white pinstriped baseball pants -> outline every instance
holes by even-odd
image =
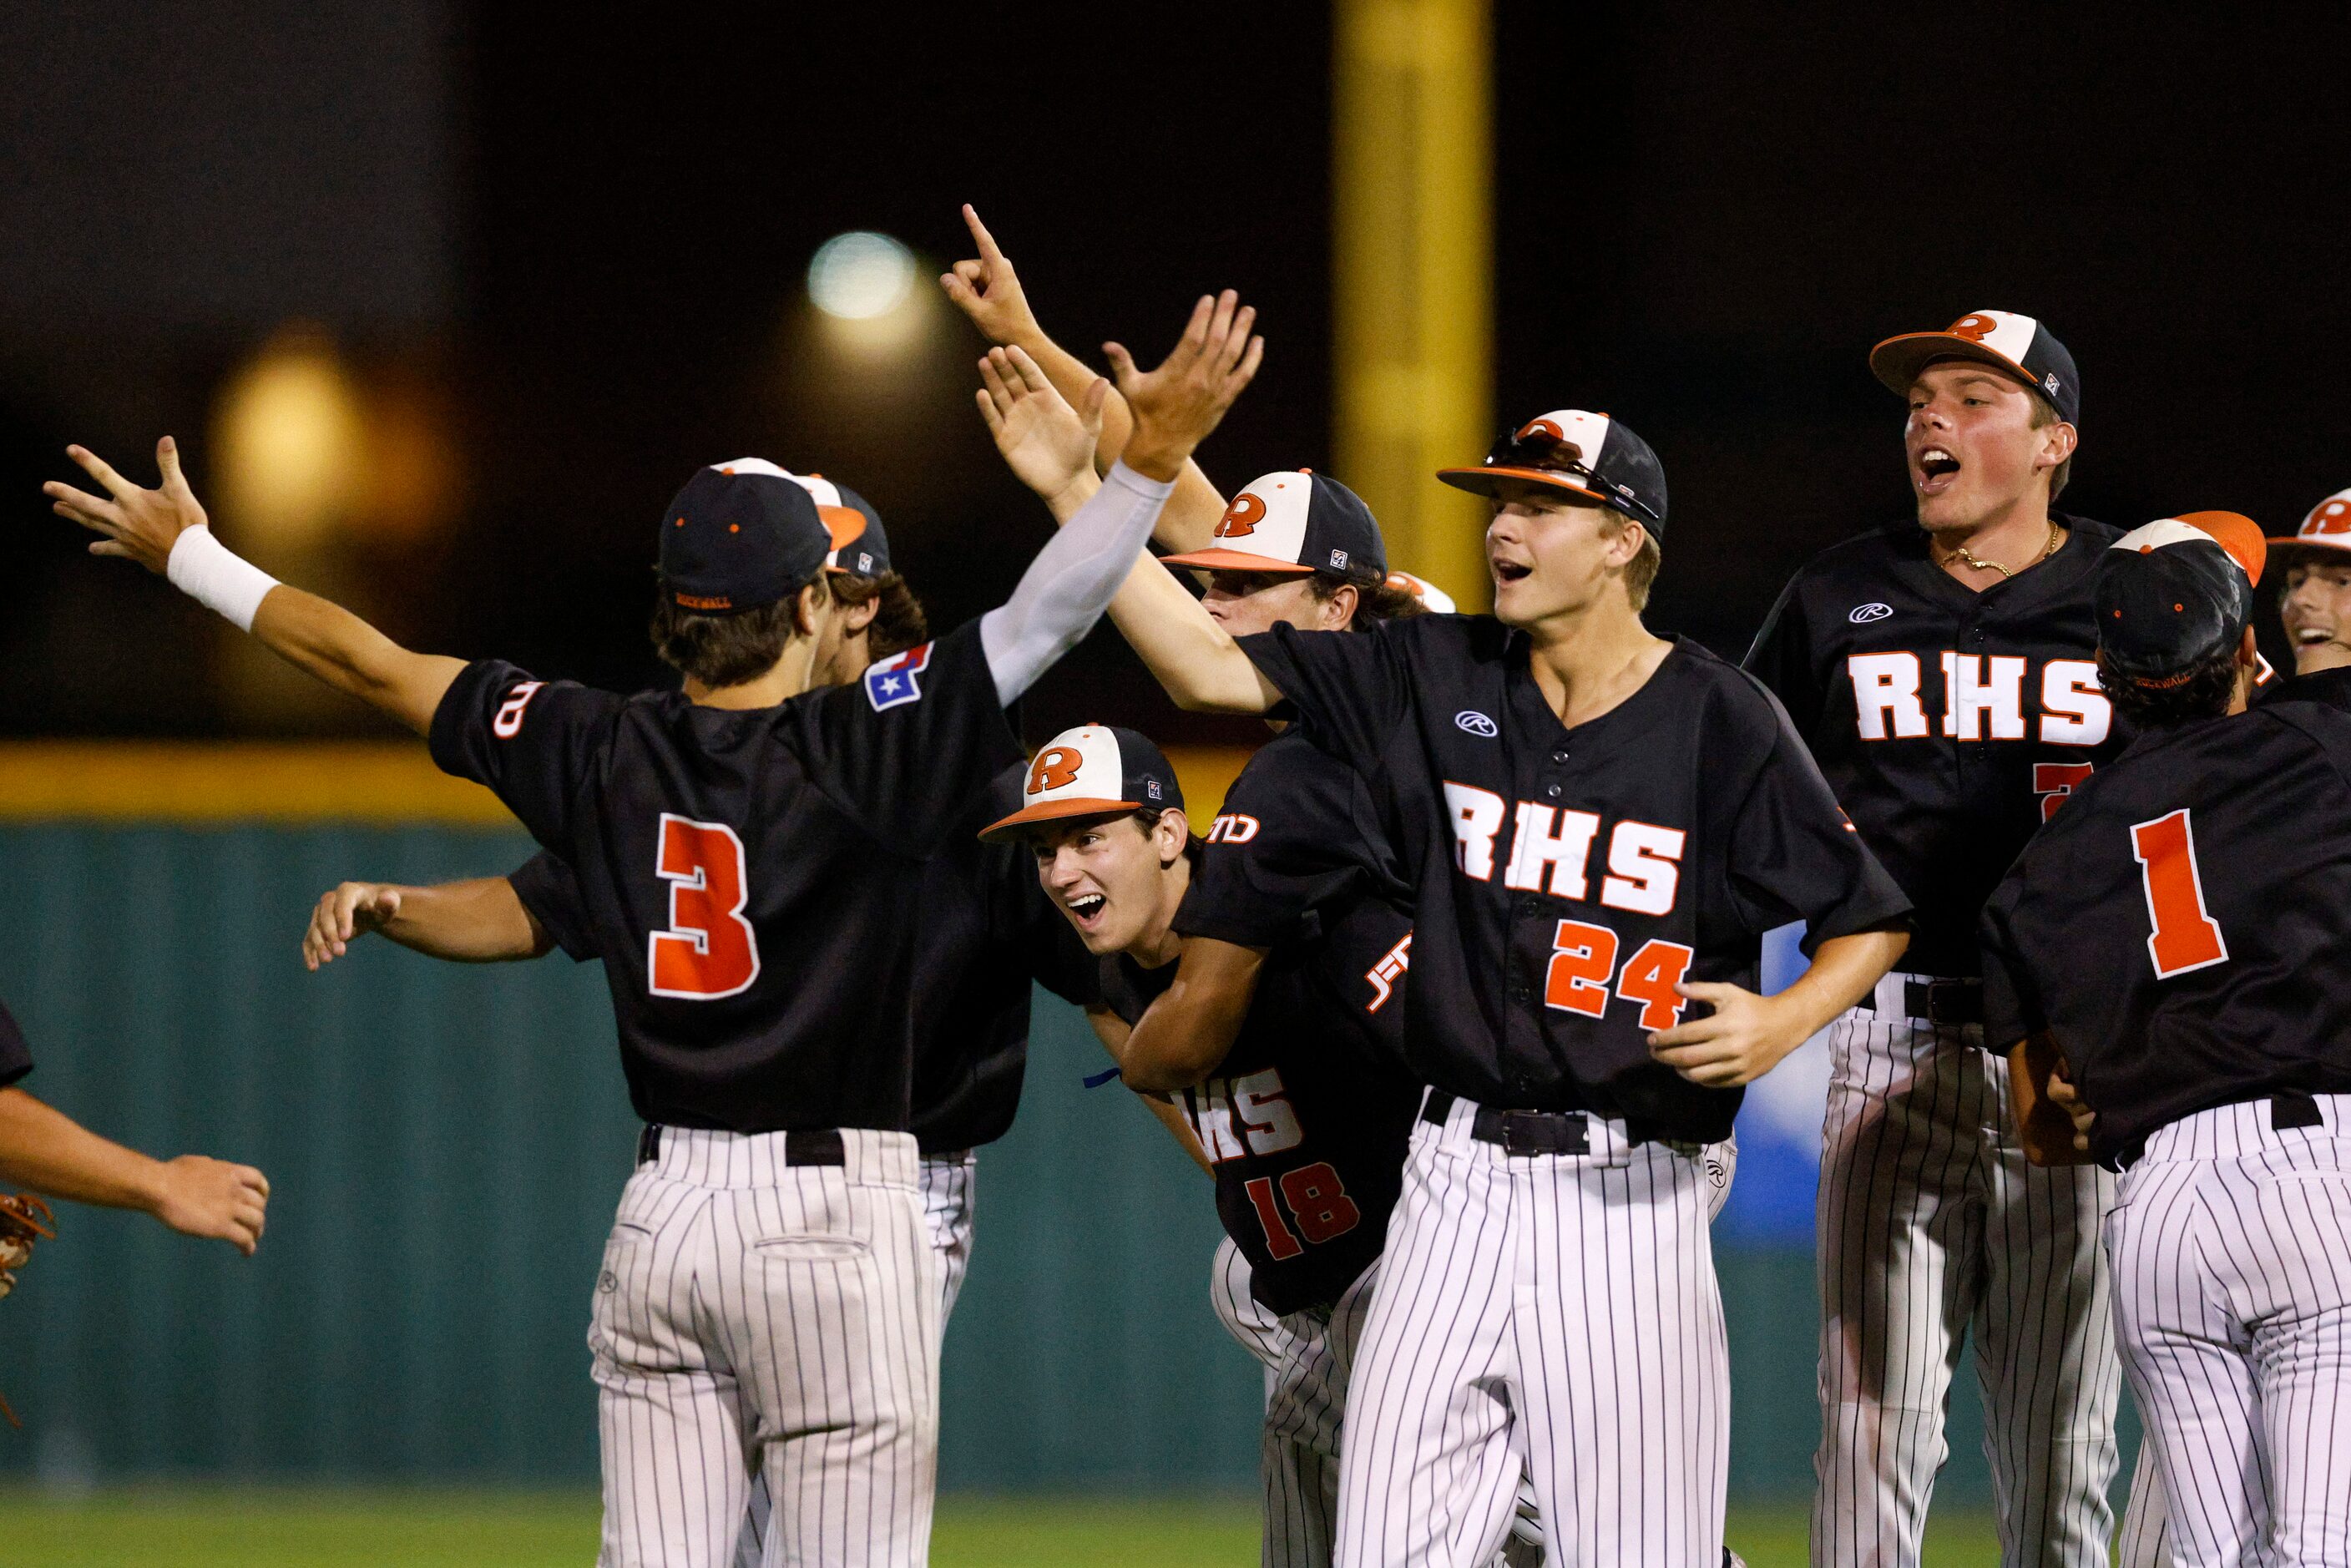
[[[1974,1333],[2004,1568],[2105,1568],[2112,1517],[2105,1492],[2116,1461],[2114,1420],[2120,1379],[2098,1225],[2112,1199],[2112,1176],[2094,1167],[2032,1167],[2016,1141],[2008,1097],[2006,1061],[1983,1051],[1980,1027],[1928,1024],[1904,1017],[1902,974],[1881,981],[1875,1009],[1853,1009],[1834,1025],[1818,1217],[1823,1432],[1811,1546],[1814,1568],[1916,1568],[1934,1479],[1949,1452],[1944,1433],[1949,1384],[1964,1336]],[[2152,1563],[2154,1530],[2142,1530],[2135,1550],[2151,1554],[2124,1566]]]
[[[2179,1568],[2343,1568],[2351,1563],[2351,1095],[2317,1096],[2324,1125],[2277,1129],[2267,1099],[2195,1113],[2158,1130],[2120,1180],[2117,1203],[2105,1226],[2124,1364],[2148,1425],[2171,1506],[2172,1554]]]
[[[1343,1568],[1467,1568],[1489,1562],[1502,1543],[1521,1470],[1536,1493],[1552,1563],[1563,1568],[1711,1568],[1721,1561],[1729,1430],[1728,1348],[1707,1223],[1727,1177],[1710,1148],[1625,1142],[1623,1124],[1592,1117],[1588,1155],[1515,1156],[1470,1136],[1476,1106],[1458,1102],[1442,1128],[1416,1121],[1404,1180],[1347,1394],[1335,1562]]]
[[[736,1552],[755,1472],[778,1504],[764,1545],[766,1564],[920,1566],[927,1562],[937,1443],[940,1264],[923,1219],[914,1138],[904,1134],[845,1130],[843,1166],[787,1166],[784,1134],[747,1135],[664,1127],[659,1155],[630,1178],[604,1257],[589,1337],[599,1389],[605,1510],[601,1568],[725,1566]]]

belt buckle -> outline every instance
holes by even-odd
[[[1582,1155],[1589,1152],[1588,1122],[1581,1113],[1503,1112],[1501,1118],[1501,1145],[1506,1156],[1531,1156],[1541,1155]]]

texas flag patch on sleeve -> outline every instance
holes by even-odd
[[[934,644],[926,643],[872,664],[863,677],[867,695],[873,709],[878,712],[921,700],[921,676],[930,659]]]

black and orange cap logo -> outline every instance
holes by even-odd
[[[1243,537],[1253,534],[1257,524],[1265,519],[1267,509],[1264,500],[1255,493],[1245,490],[1236,497],[1221,517],[1212,537],[1222,538]]]
[[[1056,746],[1040,752],[1032,763],[1026,793],[1034,795],[1068,787],[1076,781],[1083,758],[1079,751],[1071,747]]]

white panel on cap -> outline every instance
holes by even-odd
[[[1123,765],[1117,737],[1106,727],[1089,725],[1067,730],[1054,737],[1039,753],[1040,758],[1057,748],[1077,751],[1081,759],[1075,778],[1066,784],[1029,793],[1024,789],[1023,807],[1070,799],[1116,800],[1123,799]],[[1031,781],[1039,776],[1033,761],[1029,776]]]
[[[1521,434],[1537,426],[1548,426],[1562,440],[1579,448],[1582,462],[1589,467],[1598,464],[1611,421],[1607,415],[1570,409],[1549,412],[1520,427]]]
[[[814,476],[803,476],[786,472],[782,475],[805,489],[820,507],[844,507],[848,504],[842,498],[838,486],[829,480]]]
[[[1966,322],[1988,319],[1995,324],[1991,330],[1980,336],[1970,333],[1965,334],[2017,365],[2022,365],[2038,330],[2037,319],[2011,312],[1978,310],[1954,323],[1954,329]]]
[[[768,460],[755,457],[744,457],[710,466],[721,472],[731,475],[758,475],[790,479],[796,477],[780,466]]]
[[[2351,535],[2351,488],[2335,493],[2312,509],[2298,530],[2298,536],[2330,538]]]
[[[1210,549],[1224,549],[1292,563],[1301,563],[1311,495],[1311,476],[1300,471],[1279,471],[1259,476],[1237,494],[1217,524]]]
[[[2144,525],[2126,534],[2110,546],[2111,549],[2137,551],[2189,542],[2218,543],[2214,536],[2192,525],[2176,518],[2166,518]]]

